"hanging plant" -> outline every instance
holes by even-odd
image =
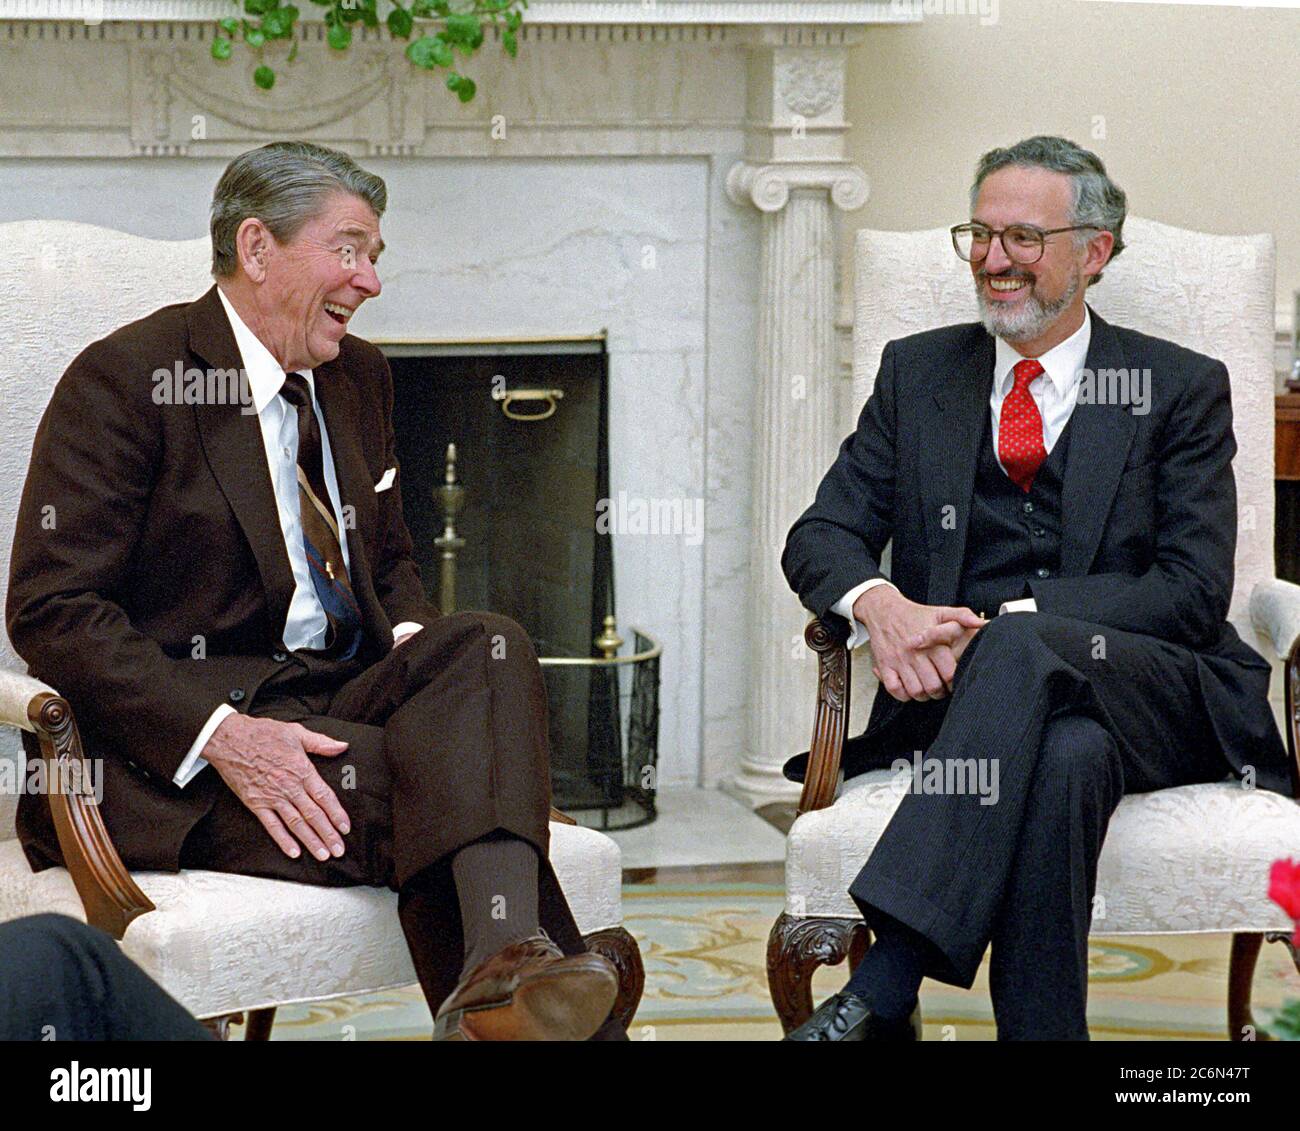
[[[391,7],[383,21],[393,39],[408,41],[404,53],[412,64],[429,71],[446,71],[445,85],[464,103],[474,99],[476,84],[456,69],[456,54],[468,60],[484,42],[486,25],[502,25],[502,49],[512,58],[518,54],[518,31],[528,0],[405,0],[389,0]],[[238,39],[264,59],[264,48],[273,41],[292,40],[287,62],[295,60],[300,42],[295,34],[300,9],[276,0],[231,0],[232,5],[243,14],[222,19],[210,50],[214,60],[230,60]],[[381,26],[377,0],[310,0],[324,9],[328,46],[337,51],[348,50],[356,23],[372,29]],[[253,72],[253,81],[260,89],[271,90],[276,80],[274,68],[263,60]]]

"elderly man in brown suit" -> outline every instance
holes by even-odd
[[[384,885],[398,891],[401,922],[440,1038],[497,1039],[620,1037],[610,1015],[617,979],[608,961],[586,951],[548,860],[549,783],[545,693],[536,657],[525,631],[506,617],[477,613],[441,616],[425,599],[401,510],[389,369],[379,349],[347,333],[359,305],[377,296],[385,184],[343,154],[305,143],[275,143],[236,157],[216,186],[211,213],[214,286],[195,302],[163,308],[85,348],[59,382],[36,437],[16,530],[7,611],[10,638],[35,675],[58,685],[75,706],[90,753],[104,759],[104,821],[128,868],[224,870],[323,885]],[[34,870],[62,863],[45,799],[24,795],[18,832]],[[176,398],[170,373],[211,374],[198,395]],[[235,386],[238,398],[212,395]]]

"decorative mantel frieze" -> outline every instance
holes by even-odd
[[[792,24],[838,26],[917,22],[916,5],[894,0],[533,0],[526,13],[528,24],[616,24],[654,26],[682,24]],[[217,20],[231,14],[231,0],[0,0],[0,19],[77,20],[87,22],[114,21],[140,21],[157,22]],[[305,7],[302,19],[321,19],[320,13]]]
[[[481,87],[478,100],[461,106],[435,78],[411,66],[385,29],[358,29],[345,53],[329,49],[318,10],[304,5],[294,63],[284,42],[267,44],[262,55],[278,72],[274,91],[260,91],[250,79],[260,56],[242,49],[220,64],[209,55],[217,19],[232,12],[226,0],[0,0],[0,157],[232,156],[269,137],[302,136],[365,156],[562,156],[719,153],[729,148],[728,134],[756,120],[794,133],[770,138],[770,156],[812,159],[826,119],[841,113],[842,54],[872,25],[913,22],[913,6],[884,2],[730,0],[713,4],[680,0],[534,0],[519,35],[519,58],[504,58],[494,33],[467,67]],[[775,95],[781,114],[757,118],[746,106],[746,60],[753,56],[760,101]]]

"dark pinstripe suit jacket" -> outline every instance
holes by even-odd
[[[1259,785],[1294,796],[1296,781],[1267,699],[1270,664],[1243,641],[1226,619],[1233,587],[1238,505],[1231,463],[1235,452],[1228,372],[1222,362],[1156,338],[1109,324],[1093,311],[1087,369],[1150,370],[1150,411],[1137,415],[1127,403],[1080,403],[1074,408],[1063,488],[1061,562],[1056,577],[1027,580],[1024,592],[1044,611],[1161,638],[1196,652],[1201,692],[1226,756],[1233,767],[1254,766]],[[910,599],[932,605],[954,604],[965,553],[979,553],[965,542],[978,452],[992,387],[995,342],[979,322],[936,329],[887,344],[874,390],[811,505],[791,528],[781,562],[791,585],[809,610],[848,631],[829,607],[858,583],[882,574],[879,558],[892,538],[891,581]],[[881,687],[873,704],[867,735],[888,723],[902,705]],[[860,771],[852,740],[845,750],[845,774]],[[787,766],[787,774],[799,781],[806,758],[801,754]],[[942,523],[947,505],[956,506],[956,525]]]

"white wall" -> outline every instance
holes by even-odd
[[[1214,232],[1271,232],[1278,241],[1278,306],[1289,310],[1300,276],[1300,8],[1049,0],[973,0],[969,3],[923,4],[924,9],[972,13],[926,16],[921,25],[873,29],[851,55],[848,81],[849,153],[872,177],[872,198],[848,227],[921,228],[958,223],[968,217],[967,188],[980,153],[1037,133],[1060,133],[1097,152],[1128,194],[1131,212],[1175,225]],[[996,21],[986,25],[981,12],[996,13]]]

